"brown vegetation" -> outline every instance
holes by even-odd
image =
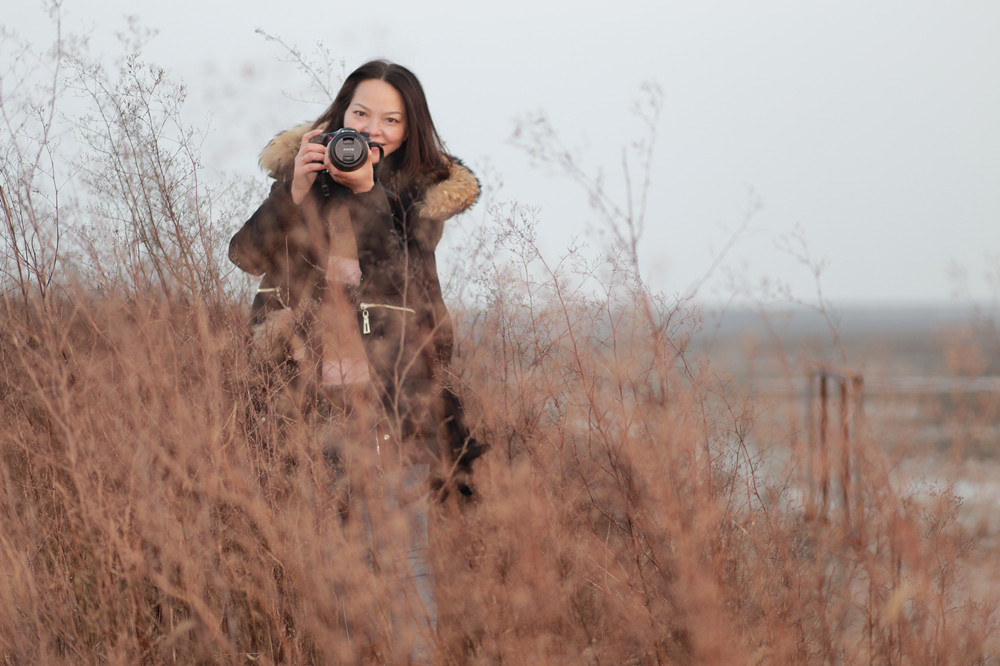
[[[240,214],[197,182],[197,161],[188,143],[164,141],[164,119],[176,120],[176,108],[162,103],[162,74],[130,60],[117,87],[93,72],[78,70],[104,120],[91,127],[88,154],[107,157],[87,177],[98,205],[85,210],[64,207],[51,193],[65,181],[44,182],[48,127],[43,116],[34,144],[8,135],[2,166],[3,218],[0,346],[0,664],[351,663],[389,637],[376,619],[388,585],[368,567],[355,524],[342,521],[321,449],[322,430],[308,413],[286,420],[273,410],[286,386],[250,355],[244,323],[245,299],[217,260],[226,229]],[[452,500],[437,508],[432,533],[439,600],[439,663],[580,664],[989,663],[996,660],[995,603],[968,586],[965,563],[976,541],[956,520],[958,501],[949,493],[921,503],[892,489],[874,441],[858,438],[862,507],[854,520],[809,520],[803,509],[796,463],[765,475],[764,447],[752,440],[761,405],[686,349],[698,322],[694,310],[652,294],[635,275],[633,226],[622,227],[618,253],[597,265],[575,265],[575,254],[551,269],[532,245],[532,219],[516,207],[494,207],[482,235],[474,303],[457,315],[460,342],[456,363],[478,431],[494,448],[477,466],[481,502],[461,510]],[[7,99],[3,110],[8,129],[24,109]]]

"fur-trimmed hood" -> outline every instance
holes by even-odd
[[[480,184],[475,175],[456,158],[448,156],[450,172],[446,179],[429,187],[416,208],[417,214],[434,221],[440,222],[460,213],[472,206],[480,195]],[[264,147],[259,160],[260,165],[273,179],[286,180],[291,178],[294,170],[294,160],[300,148],[303,135],[312,128],[312,123],[304,123],[279,133]]]

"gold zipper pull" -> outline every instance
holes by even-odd
[[[362,334],[367,335],[371,333],[369,314],[366,304],[362,304]]]

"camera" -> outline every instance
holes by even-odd
[[[333,132],[323,133],[311,139],[310,142],[325,145],[331,164],[340,171],[348,172],[356,170],[365,164],[368,158],[370,148],[381,148],[376,144],[370,141],[370,134],[349,128],[343,128]]]

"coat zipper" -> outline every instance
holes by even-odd
[[[369,314],[368,308],[382,308],[411,313],[416,314],[414,309],[402,306],[397,306],[385,304],[367,303],[360,303],[359,307],[362,313],[362,332],[365,336],[371,333]]]

